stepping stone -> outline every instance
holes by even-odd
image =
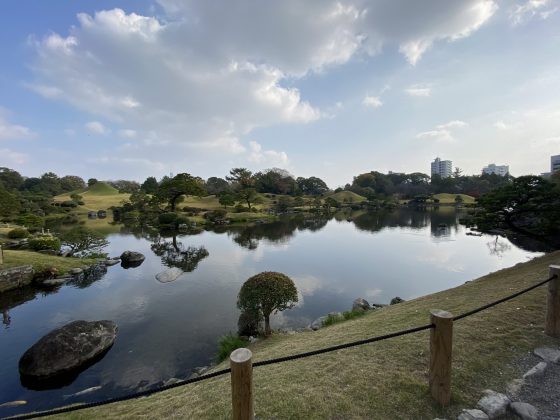
[[[510,399],[506,395],[496,392],[492,390],[486,390],[482,392],[486,395],[477,402],[477,407],[483,411],[487,414],[489,419],[493,419],[497,418],[506,414],[506,410],[510,403]]]
[[[478,409],[463,409],[461,413],[457,418],[457,420],[487,420],[489,419],[488,415],[484,412]]]
[[[506,391],[509,396],[513,396],[516,397],[520,392],[524,384],[524,380],[522,379],[514,379],[507,384],[506,385]]]
[[[513,402],[510,406],[514,413],[524,420],[539,420],[538,412],[536,408],[530,404],[522,402]]]
[[[542,347],[541,347],[534,350],[534,354],[539,357],[543,359],[545,362],[554,363],[559,363],[560,361],[560,350],[552,348]]]
[[[523,375],[523,378],[526,379],[528,378],[542,376],[547,367],[547,363],[545,362],[540,362],[532,368]]]

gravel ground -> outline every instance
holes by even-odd
[[[547,368],[542,376],[529,378],[525,380],[525,384],[516,396],[509,396],[514,401],[518,401],[530,403],[539,411],[539,414],[543,420],[556,420],[560,419],[560,364],[549,363]],[[543,360],[532,353],[529,353],[515,363],[519,369],[519,377],[521,378],[525,372]]]

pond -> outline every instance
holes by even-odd
[[[0,403],[25,399],[29,404],[16,408],[0,408],[0,416],[117,396],[148,388],[172,377],[185,378],[190,376],[194,367],[208,365],[214,358],[219,336],[236,331],[239,312],[236,306],[237,293],[246,278],[262,271],[280,271],[293,278],[299,292],[298,306],[272,317],[272,328],[303,328],[318,317],[330,312],[350,309],[355,298],[362,297],[370,302],[387,303],[395,296],[410,299],[459,285],[466,281],[532,258],[541,254],[517,246],[505,238],[490,235],[468,236],[466,228],[457,222],[462,215],[452,207],[421,211],[399,210],[394,212],[337,214],[336,217],[307,220],[300,216],[288,217],[274,223],[240,227],[221,227],[194,235],[163,237],[152,231],[138,230],[109,235],[108,254],[115,257],[126,250],[139,251],[147,257],[141,267],[125,269],[118,265],[108,268],[107,273],[98,279],[66,285],[48,294],[31,288],[0,294],[0,305],[5,323],[0,330]],[[116,321],[119,329],[115,344],[102,360],[83,372],[70,384],[59,389],[36,391],[23,387],[18,372],[18,360],[28,347],[51,330],[77,319]],[[173,282],[161,283],[154,277],[169,267],[179,267],[185,272]],[[87,388],[101,386],[97,391],[77,397],[71,395]]]

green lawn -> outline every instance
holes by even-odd
[[[457,194],[439,193],[441,194],[436,194],[432,197],[439,199],[440,204],[455,204],[455,199],[457,195],[461,196],[463,200],[463,204],[472,204],[476,203],[474,197],[464,194]]]
[[[462,408],[473,408],[485,388],[504,392],[507,381],[521,375],[511,363],[539,345],[559,346],[560,340],[544,336],[543,331],[546,290],[542,287],[515,299],[455,323],[453,343],[452,405],[444,410],[433,402],[428,391],[429,335],[427,331],[348,349],[254,369],[255,412],[259,418],[320,419],[329,418],[352,419],[357,418],[412,419],[455,418]],[[251,345],[255,361],[303,352],[392,332],[428,323],[430,309],[443,309],[458,314],[512,293],[548,276],[548,265],[560,263],[560,252],[555,252],[523,264],[493,273],[458,287],[371,312],[360,318],[336,324],[317,331],[291,335],[275,334],[270,338]],[[148,397],[81,411],[65,415],[75,419],[98,418],[184,418],[211,419],[231,417],[229,375],[181,387]],[[222,363],[216,369],[228,366]]]
[[[74,268],[82,268],[90,266],[97,261],[94,259],[86,259],[52,256],[30,251],[8,250],[4,250],[4,264],[0,264],[0,268],[7,268],[24,265],[31,264],[36,272],[40,271],[48,267],[56,267],[59,274],[63,274]]]
[[[334,199],[340,203],[359,203],[367,200],[366,198],[351,191],[339,191],[341,192],[334,193],[327,196]]]

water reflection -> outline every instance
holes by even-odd
[[[160,257],[163,264],[168,267],[173,267],[181,269],[184,272],[191,272],[196,269],[200,261],[209,256],[209,253],[204,246],[197,247],[189,246],[187,247],[177,240],[177,235],[173,234],[171,242],[162,236],[158,236],[151,245],[151,249],[154,253],[156,255]]]

